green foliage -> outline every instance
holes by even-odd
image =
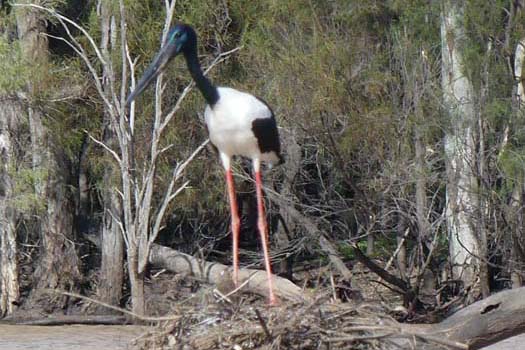
[[[525,147],[515,149],[508,149],[503,152],[499,160],[499,163],[503,171],[512,182],[517,181],[515,182],[521,183],[524,177],[525,173],[524,171],[525,167]]]
[[[503,0],[490,1],[476,0],[467,0],[464,11],[465,24],[464,22],[466,38],[463,42],[465,67],[466,73],[473,82],[474,86],[479,90],[483,81],[482,75],[486,66],[491,70],[499,68],[497,62],[494,62],[494,46],[504,42],[507,28],[506,19],[508,15],[504,9],[509,3]],[[498,74],[492,75],[491,78],[500,79],[503,72],[499,71]]]
[[[342,244],[338,247],[338,251],[344,259],[352,260],[355,259],[355,255],[353,247],[347,244]],[[362,251],[366,251],[368,245],[366,240],[362,240],[358,242],[357,243],[358,248]]]
[[[27,82],[29,77],[31,76],[32,71],[27,63],[22,60],[18,41],[10,42],[4,37],[0,37],[0,72],[3,72],[0,76],[0,93],[9,94],[21,89]]]
[[[39,197],[35,190],[35,185],[45,183],[48,176],[48,171],[45,169],[33,169],[25,167],[15,170],[11,169],[12,176],[15,180],[16,178],[13,199],[13,206],[20,214],[28,216],[36,214],[43,213],[46,206],[46,200]]]

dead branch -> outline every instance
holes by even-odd
[[[331,262],[343,277],[345,280],[350,281],[352,274],[350,270],[346,266],[344,262],[341,258],[336,248],[320,229],[314,221],[304,215],[294,208],[293,204],[287,202],[280,196],[276,193],[268,189],[265,189],[265,193],[270,200],[275,202],[281,206],[289,215],[289,216],[305,229],[307,234],[318,239],[321,248],[328,256]]]
[[[414,298],[413,292],[409,284],[405,281],[390,273],[378,265],[372,260],[365,255],[358,247],[356,243],[352,244],[352,245],[356,258],[360,262],[388,283],[398,288],[402,292],[405,297],[406,301],[410,301]]]

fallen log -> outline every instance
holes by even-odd
[[[217,286],[222,293],[227,293],[235,289],[233,284],[231,267],[218,263],[205,261],[158,244],[153,244],[149,256],[149,261],[154,267],[163,268],[169,271],[191,276]],[[268,298],[267,276],[265,271],[252,269],[242,268],[239,271],[239,278],[240,292],[248,292],[263,296]],[[279,299],[297,302],[302,302],[309,299],[301,288],[286,279],[274,275],[274,290],[275,294]]]
[[[478,349],[509,337],[525,332],[525,287],[507,290],[495,294],[483,300],[477,302],[459,311],[433,327],[436,335],[448,337],[468,344],[470,349]]]
[[[462,309],[439,323],[427,325],[413,325],[407,324],[402,327],[405,331],[426,335],[436,339],[445,339],[467,345],[469,349],[478,349],[505,339],[525,332],[525,287],[502,291]],[[421,346],[420,349],[433,349],[437,348],[429,344],[428,346]]]

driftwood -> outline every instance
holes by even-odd
[[[154,244],[150,252],[149,261],[153,266],[181,274],[190,275],[207,282],[211,284],[215,284],[221,292],[228,293],[234,290],[233,284],[231,267],[218,263],[205,261],[194,257],[160,245]],[[241,292],[249,292],[263,296],[268,297],[268,292],[266,271],[242,268],[239,271],[239,283]],[[307,300],[302,289],[288,280],[274,275],[274,292],[279,299],[297,302],[301,302]]]

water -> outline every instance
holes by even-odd
[[[55,326],[36,326],[14,325],[0,325],[0,350],[109,350],[129,350],[133,349],[133,340],[137,337],[146,332],[146,328],[137,326],[81,325]]]

